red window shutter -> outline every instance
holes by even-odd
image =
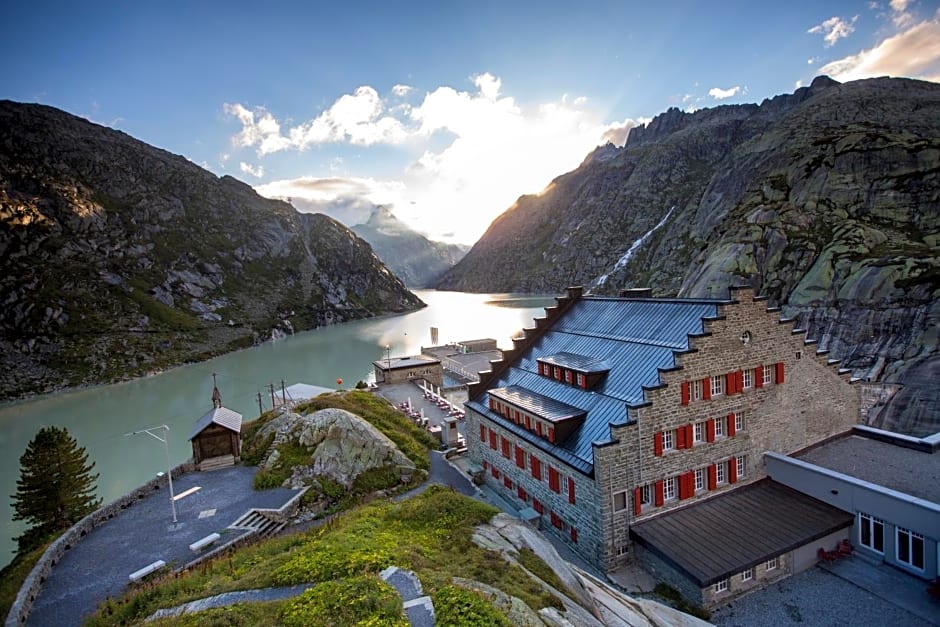
[[[663,432],[656,432],[654,435],[654,456],[661,456],[663,453]]]
[[[534,479],[538,480],[542,480],[541,468],[541,464],[539,459],[532,455],[531,460],[531,472]]]
[[[575,483],[572,477],[568,477],[568,497],[569,503],[574,504],[576,503],[575,494]]]
[[[711,387],[710,383],[710,379],[711,378],[707,377],[702,380],[702,395],[704,400],[710,400],[711,396],[711,392],[710,391]]]
[[[497,448],[497,435],[494,431],[490,430],[489,435],[489,441],[491,449],[496,450]]]
[[[763,385],[763,366],[758,365],[755,369],[755,387],[760,389]]]
[[[715,423],[714,419],[708,419],[706,423],[706,442],[715,442]]]
[[[686,435],[686,441],[689,448],[693,447],[694,429],[692,424],[685,425]]]
[[[736,433],[735,415],[736,414],[732,413],[728,415],[727,424],[727,433],[729,437],[733,437]]]
[[[517,467],[525,469],[525,451],[517,445],[515,448],[515,455],[516,463]]]
[[[486,427],[482,424],[480,424],[479,430],[480,434],[480,438],[481,442],[485,442],[486,440]]]
[[[511,458],[510,457],[511,444],[510,441],[503,437],[501,437],[501,451],[503,456],[507,459]]]
[[[737,479],[737,467],[736,460],[733,458],[727,461],[728,467],[728,477],[729,483],[736,483]]]
[[[521,486],[517,486],[517,495],[519,499],[525,501],[526,499],[526,493],[522,486],[520,485]]]
[[[736,393],[736,376],[734,372],[725,374],[725,380],[726,394],[728,395],[732,395]]]
[[[571,540],[576,543],[577,543],[577,532],[576,528],[572,527],[571,526],[570,532]]]
[[[688,405],[690,401],[690,383],[687,381],[683,381],[681,387],[681,405]]]
[[[488,462],[485,460],[483,460],[482,465],[484,471],[486,471],[488,468]]]
[[[540,421],[536,421],[536,431],[537,435],[542,435],[542,424]]]
[[[657,480],[654,487],[655,491],[655,505],[658,507],[663,505],[664,501],[664,484],[663,480]]]
[[[490,468],[492,476],[497,479],[499,478],[499,473],[498,469],[494,466]]]
[[[533,498],[532,504],[534,509],[537,513],[542,514],[544,513],[544,508],[541,502],[537,499]]]
[[[555,435],[554,431],[555,431],[553,427],[548,427],[548,431],[547,436],[548,440],[553,443],[555,442]]]
[[[580,386],[584,389],[586,389],[588,384],[587,379],[587,375],[581,375],[580,378]]]
[[[686,433],[684,427],[679,427],[681,428],[677,429],[675,434],[676,446],[677,449],[682,449],[686,448],[686,439],[685,437]]]
[[[641,495],[641,487],[634,488],[633,503],[633,512],[635,516],[639,516],[642,510]]]
[[[549,466],[548,470],[549,480],[549,486],[551,490],[557,493],[560,493],[560,486],[559,475],[557,470],[550,466]]]
[[[526,429],[529,430],[531,429],[531,420],[529,416],[528,415],[524,415],[524,424]]]
[[[782,362],[778,362],[775,366],[776,371],[775,374],[775,383],[780,384],[784,383],[785,379],[784,374],[784,365]]]
[[[681,501],[689,497],[688,489],[688,485],[685,474],[678,477],[678,496]]]
[[[512,482],[509,476],[504,476],[504,484],[506,488],[511,490],[513,486]]]
[[[688,471],[685,476],[687,484],[687,492],[689,497],[693,497],[695,493],[695,471]]]
[[[717,485],[717,469],[716,464],[713,464],[708,467],[707,474],[707,484],[708,490],[712,490],[716,489]]]
[[[744,389],[743,376],[743,370],[738,370],[736,374],[736,389],[738,393],[742,393]]]

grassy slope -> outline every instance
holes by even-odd
[[[334,624],[402,625],[401,607],[375,575],[391,564],[416,571],[426,591],[442,609],[438,616],[438,625],[488,625],[509,624],[477,595],[452,587],[451,578],[457,576],[481,581],[522,599],[533,609],[561,604],[516,566],[506,563],[498,553],[480,548],[470,540],[473,529],[496,513],[495,509],[443,487],[431,486],[427,491],[404,502],[377,501],[346,512],[319,528],[300,534],[275,538],[224,556],[177,577],[169,575],[162,580],[137,587],[121,599],[105,603],[90,625],[118,625],[139,621],[158,609],[233,590],[310,583],[314,589],[294,599],[257,606],[235,606],[193,616],[159,621],[156,625],[257,624],[263,625],[322,624],[323,616],[331,616]]]

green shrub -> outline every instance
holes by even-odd
[[[512,627],[508,619],[485,599],[480,593],[453,585],[447,585],[435,591],[432,597],[435,613],[435,619],[437,627]]]
[[[254,476],[253,480],[254,490],[265,490],[280,487],[285,479],[280,473],[270,470],[264,469],[260,469]]]
[[[356,477],[353,484],[353,492],[357,494],[369,494],[376,491],[391,488],[397,486],[400,482],[400,475],[398,470],[392,466],[382,466],[384,467],[373,468],[365,470]]]
[[[398,627],[407,627],[409,623],[404,615],[401,599],[392,587],[374,575],[362,575],[344,579],[324,582],[285,602],[281,609],[280,620],[285,627],[307,627],[313,625],[360,625]]]

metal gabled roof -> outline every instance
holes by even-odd
[[[512,385],[504,388],[491,389],[490,393],[495,397],[506,401],[539,417],[554,423],[584,416],[586,411],[517,385]]]
[[[675,353],[689,349],[689,336],[704,333],[704,319],[718,317],[719,300],[644,299],[640,300],[584,297],[573,305],[526,350],[517,357],[499,379],[492,382],[493,389],[516,386],[587,412],[585,420],[564,442],[553,445],[489,411],[482,403],[471,403],[474,408],[529,441],[589,475],[593,473],[593,443],[608,442],[610,438],[610,424],[625,422],[627,406],[644,402],[643,388],[659,385],[659,370],[675,367]],[[566,353],[606,362],[610,367],[607,376],[590,391],[538,374],[537,360]]]
[[[200,433],[211,424],[217,424],[239,434],[242,422],[242,415],[239,413],[224,407],[218,407],[211,410],[197,420],[189,437],[188,440],[192,440]]]

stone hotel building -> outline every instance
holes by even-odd
[[[834,545],[850,533],[854,516],[768,478],[763,459],[766,452],[789,454],[852,429],[859,417],[859,396],[845,373],[775,309],[748,289],[732,289],[729,299],[651,298],[648,290],[629,290],[620,297],[584,296],[580,288],[570,288],[502,358],[470,390],[467,418],[469,454],[489,483],[545,531],[561,539],[587,561],[606,571],[636,560],[697,604],[707,606],[813,563],[819,546]]]

